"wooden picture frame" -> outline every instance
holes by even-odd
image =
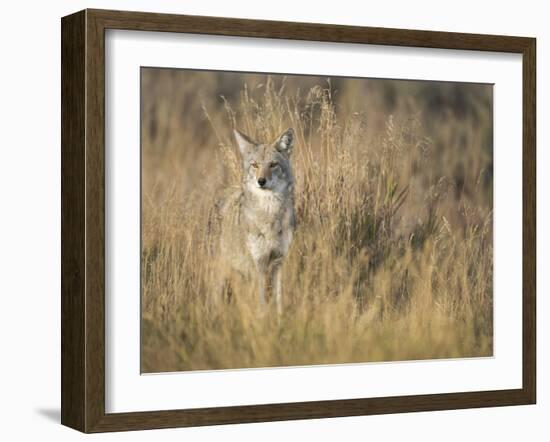
[[[99,10],[85,10],[62,18],[62,290],[62,424],[86,432],[98,432],[347,416],[529,404],[536,402],[536,124],[536,42],[534,38],[315,24]],[[109,414],[105,412],[105,97],[105,29],[116,29],[316,41],[517,53],[523,56],[523,387],[517,389],[323,401]]]

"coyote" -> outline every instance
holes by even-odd
[[[221,255],[231,269],[248,278],[257,278],[259,289],[259,302],[262,307],[266,305],[266,300],[274,291],[278,313],[282,313],[282,264],[291,244],[295,225],[294,196],[294,179],[290,159],[294,141],[294,133],[292,129],[288,129],[273,142],[266,144],[257,143],[244,134],[235,129],[234,133],[242,158],[242,180],[240,189],[231,193],[221,205],[221,232],[220,243]],[[226,286],[228,275],[224,275],[224,287]]]

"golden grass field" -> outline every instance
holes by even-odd
[[[493,352],[492,143],[492,87],[488,85],[267,75],[142,68],[142,372],[155,372],[488,356]],[[256,285],[243,283],[234,287],[231,302],[210,302],[216,295],[216,277],[226,262],[217,253],[214,207],[227,186],[239,186],[241,169],[238,150],[231,134],[234,126],[260,141],[271,141],[288,127],[295,128],[296,142],[292,159],[295,174],[297,226],[290,251],[284,263],[284,313],[279,317],[273,307],[260,313]]]

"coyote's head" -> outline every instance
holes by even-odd
[[[255,192],[264,192],[269,191],[278,192],[282,192],[289,188],[293,182],[293,177],[290,160],[294,139],[294,133],[293,129],[288,129],[273,142],[266,144],[257,143],[244,134],[236,130],[234,132],[243,160],[243,183],[251,190]]]

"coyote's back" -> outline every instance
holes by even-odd
[[[219,253],[224,262],[233,270],[244,276],[251,277],[250,272],[254,264],[246,246],[246,235],[245,230],[242,225],[241,216],[243,200],[244,196],[240,188],[232,188],[225,191],[219,209],[221,223],[220,246]]]

